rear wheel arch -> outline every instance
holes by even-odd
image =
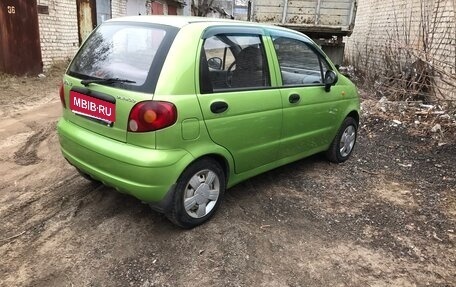
[[[359,126],[360,118],[359,113],[356,111],[352,111],[344,118],[346,118],[350,117],[354,119]]]
[[[201,160],[207,158],[214,161],[218,163],[222,169],[225,175],[225,180],[227,184],[228,182],[228,181],[230,173],[230,165],[227,159],[222,155],[216,153],[212,153],[210,154],[206,154],[196,158],[190,163],[189,164],[189,165],[193,164],[193,163]]]

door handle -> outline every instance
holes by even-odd
[[[291,94],[289,97],[289,102],[292,103],[298,103],[300,100],[300,95],[298,94]]]
[[[210,109],[212,113],[222,113],[228,109],[228,104],[226,102],[220,101],[216,101],[218,102],[215,102],[210,105]]]

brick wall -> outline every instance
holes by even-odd
[[[58,62],[65,61],[72,58],[77,51],[79,44],[76,0],[38,0],[36,4],[41,5],[48,6],[49,10],[49,14],[39,14],[38,16],[40,35],[41,50],[43,63],[43,68],[45,72],[54,64]],[[126,0],[112,0],[111,4],[112,18],[118,17],[126,15]]]
[[[127,9],[126,0],[112,0],[111,4],[112,12],[112,18],[120,17],[123,16],[127,15]]]
[[[38,14],[41,49],[44,71],[48,70],[55,62],[64,61],[72,57],[77,50],[79,44],[78,41],[78,32],[76,6],[76,0],[38,0],[38,5],[44,5],[49,7],[49,14]]]
[[[355,26],[352,36],[346,39],[346,58],[352,64],[372,74],[372,78],[381,79],[382,76],[397,77],[414,67],[418,59],[422,60],[434,70],[432,77],[432,95],[438,98],[456,99],[455,86],[450,86],[447,82],[456,81],[456,45],[455,12],[456,0],[358,0],[358,7]]]
[[[419,36],[420,10],[421,2],[412,0],[388,0],[384,1],[368,0],[358,0],[358,6],[355,25],[353,35],[347,39],[347,51],[350,58],[357,57],[361,57],[364,62],[367,55],[372,65],[378,65],[382,57],[381,52],[386,42],[396,41],[405,42],[409,45],[418,47],[420,45]],[[409,37],[405,37],[405,33],[409,34]]]
[[[456,82],[456,0],[436,0],[433,12],[435,16],[433,20],[434,38],[431,53],[436,56],[434,57],[437,67],[436,88],[437,95],[443,98],[456,100],[456,85],[450,83]]]

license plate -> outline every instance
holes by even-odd
[[[115,104],[113,103],[96,98],[74,91],[70,91],[70,108],[74,113],[79,114],[93,118],[101,120],[108,123],[113,123],[115,120]]]

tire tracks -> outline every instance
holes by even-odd
[[[14,154],[14,162],[19,165],[26,166],[36,164],[43,160],[38,157],[37,152],[38,148],[41,143],[46,140],[55,129],[55,123],[48,123],[30,136],[29,136],[25,142]]]

